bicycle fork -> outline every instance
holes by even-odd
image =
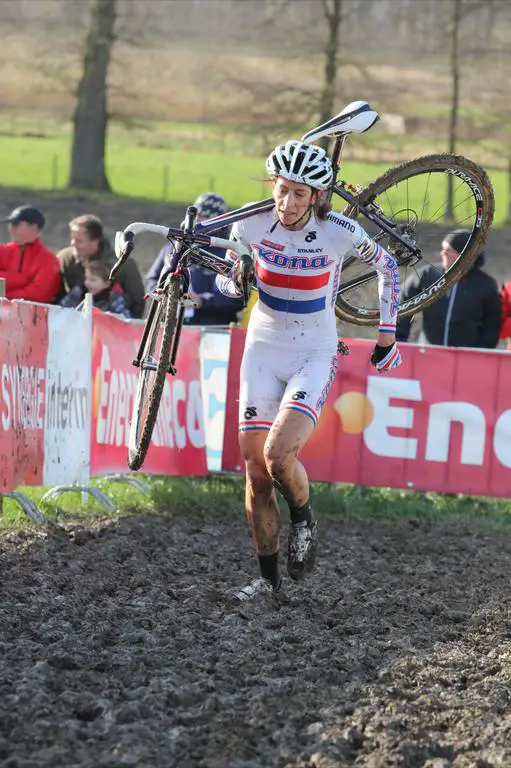
[[[175,331],[173,336],[169,364],[167,368],[168,373],[174,376],[177,372],[175,365],[184,318],[185,306],[180,300],[178,307]]]
[[[159,362],[152,357],[144,358],[144,354],[149,335],[153,330],[153,325],[156,313],[158,312],[160,299],[155,297],[151,305],[147,319],[145,323],[136,358],[132,360],[133,367],[156,371]],[[177,372],[175,365],[184,318],[185,306],[183,302],[179,301],[176,318],[175,330],[172,339],[172,343],[169,362],[167,366],[167,372],[174,376]]]

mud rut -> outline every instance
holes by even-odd
[[[24,768],[154,766],[229,768],[380,766],[511,766],[511,572],[511,533],[471,531],[467,528],[340,521],[323,521],[321,559],[316,574],[306,586],[288,586],[286,602],[234,607],[226,599],[227,587],[241,585],[255,572],[244,520],[217,521],[185,514],[165,517],[134,517],[82,527],[1,534],[0,673],[0,766]]]

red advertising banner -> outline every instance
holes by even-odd
[[[0,300],[0,491],[10,491],[19,485],[41,485],[43,481],[45,401],[45,381],[48,334],[47,309],[42,306]]]
[[[91,475],[95,476],[115,472],[127,472],[127,451],[130,421],[138,376],[137,369],[131,365],[136,354],[143,327],[142,323],[127,322],[110,315],[94,311],[92,349],[92,383]],[[177,364],[178,372],[176,376],[167,378],[150,447],[141,472],[166,475],[207,475],[203,411],[201,398],[199,353],[200,331],[186,328],[182,334]]]
[[[505,352],[402,345],[403,366],[388,374],[381,375],[368,363],[373,344],[369,341],[349,340],[350,355],[339,359],[339,370],[316,430],[301,456],[312,480],[503,497],[511,497],[511,356]],[[243,346],[243,330],[234,330],[231,345],[223,460],[223,470],[239,471],[241,466],[236,433],[239,368]]]

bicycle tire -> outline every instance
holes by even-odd
[[[491,182],[486,172],[477,164],[462,156],[444,153],[420,157],[393,167],[376,179],[356,195],[357,202],[363,205],[389,190],[393,185],[424,173],[447,171],[467,182],[478,204],[481,203],[481,215],[477,207],[477,218],[467,245],[456,262],[426,290],[403,303],[398,313],[398,317],[410,317],[435,302],[438,298],[469,271],[478,255],[482,251],[494,213],[494,196]],[[358,308],[343,299],[341,279],[340,292],[336,299],[335,313],[339,319],[360,326],[373,326],[379,324],[379,310],[368,310],[364,308]],[[343,211],[344,215],[356,219],[359,214],[357,207],[348,204]],[[474,185],[480,196],[480,201],[476,196]]]
[[[138,470],[142,465],[147,454],[157,417],[167,375],[173,337],[175,332],[180,289],[180,279],[175,279],[170,282],[169,290],[164,300],[160,300],[152,321],[152,325],[144,348],[135,397],[129,435],[128,460],[128,466],[133,470]],[[163,317],[163,328],[156,371],[143,368],[143,360],[148,357],[152,357],[157,345],[162,315]]]

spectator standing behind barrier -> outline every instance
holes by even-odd
[[[423,310],[423,340],[430,344],[456,347],[495,348],[498,343],[501,323],[501,304],[497,283],[489,274],[482,269],[486,256],[482,251],[477,258],[472,268],[462,279],[430,306]],[[459,229],[447,235],[441,245],[442,266],[445,271],[458,257],[467,243],[470,234],[469,230]],[[401,297],[401,303],[417,295],[431,285],[438,277],[439,268],[432,265],[423,270],[420,274],[411,276],[404,284]],[[397,324],[396,340],[407,341],[410,333],[411,318],[400,318]]]
[[[59,262],[55,254],[43,245],[40,239],[40,233],[45,223],[45,217],[36,207],[24,205],[13,210],[9,217],[0,221],[9,223],[11,242],[0,244],[0,278],[4,278],[6,285],[6,299],[21,299],[34,302],[51,303],[55,301],[60,289],[60,273]]]
[[[131,317],[128,298],[118,283],[113,283],[109,277],[110,267],[101,261],[89,261],[85,267],[84,280],[84,286],[75,285],[60,301],[60,305],[64,307],[75,308],[81,304],[87,292],[93,295],[93,306],[103,311],[121,315],[127,318]]]
[[[110,269],[116,261],[114,252],[104,233],[102,222],[96,215],[86,214],[73,219],[69,224],[70,230],[70,246],[63,249],[57,254],[60,264],[63,292],[68,293],[76,286],[82,287],[84,283],[85,266],[91,261],[101,261]],[[142,318],[145,305],[143,281],[136,263],[133,259],[129,259],[121,269],[118,276],[118,281],[122,290],[127,294],[130,304],[130,310],[133,317]]]
[[[197,305],[195,309],[186,308],[185,323],[197,325],[226,325],[237,321],[237,313],[243,309],[243,302],[239,299],[234,299],[224,296],[216,286],[215,273],[199,265],[190,265],[191,290]],[[197,198],[194,204],[198,211],[196,221],[202,221],[226,213],[228,209],[223,197],[213,192],[205,192]],[[154,291],[165,263],[165,258],[169,258],[172,252],[172,245],[170,244],[162,248],[146,276],[147,289],[150,294]],[[229,238],[229,228],[212,232],[216,237]],[[223,259],[225,258],[225,249],[210,248],[209,251]]]

